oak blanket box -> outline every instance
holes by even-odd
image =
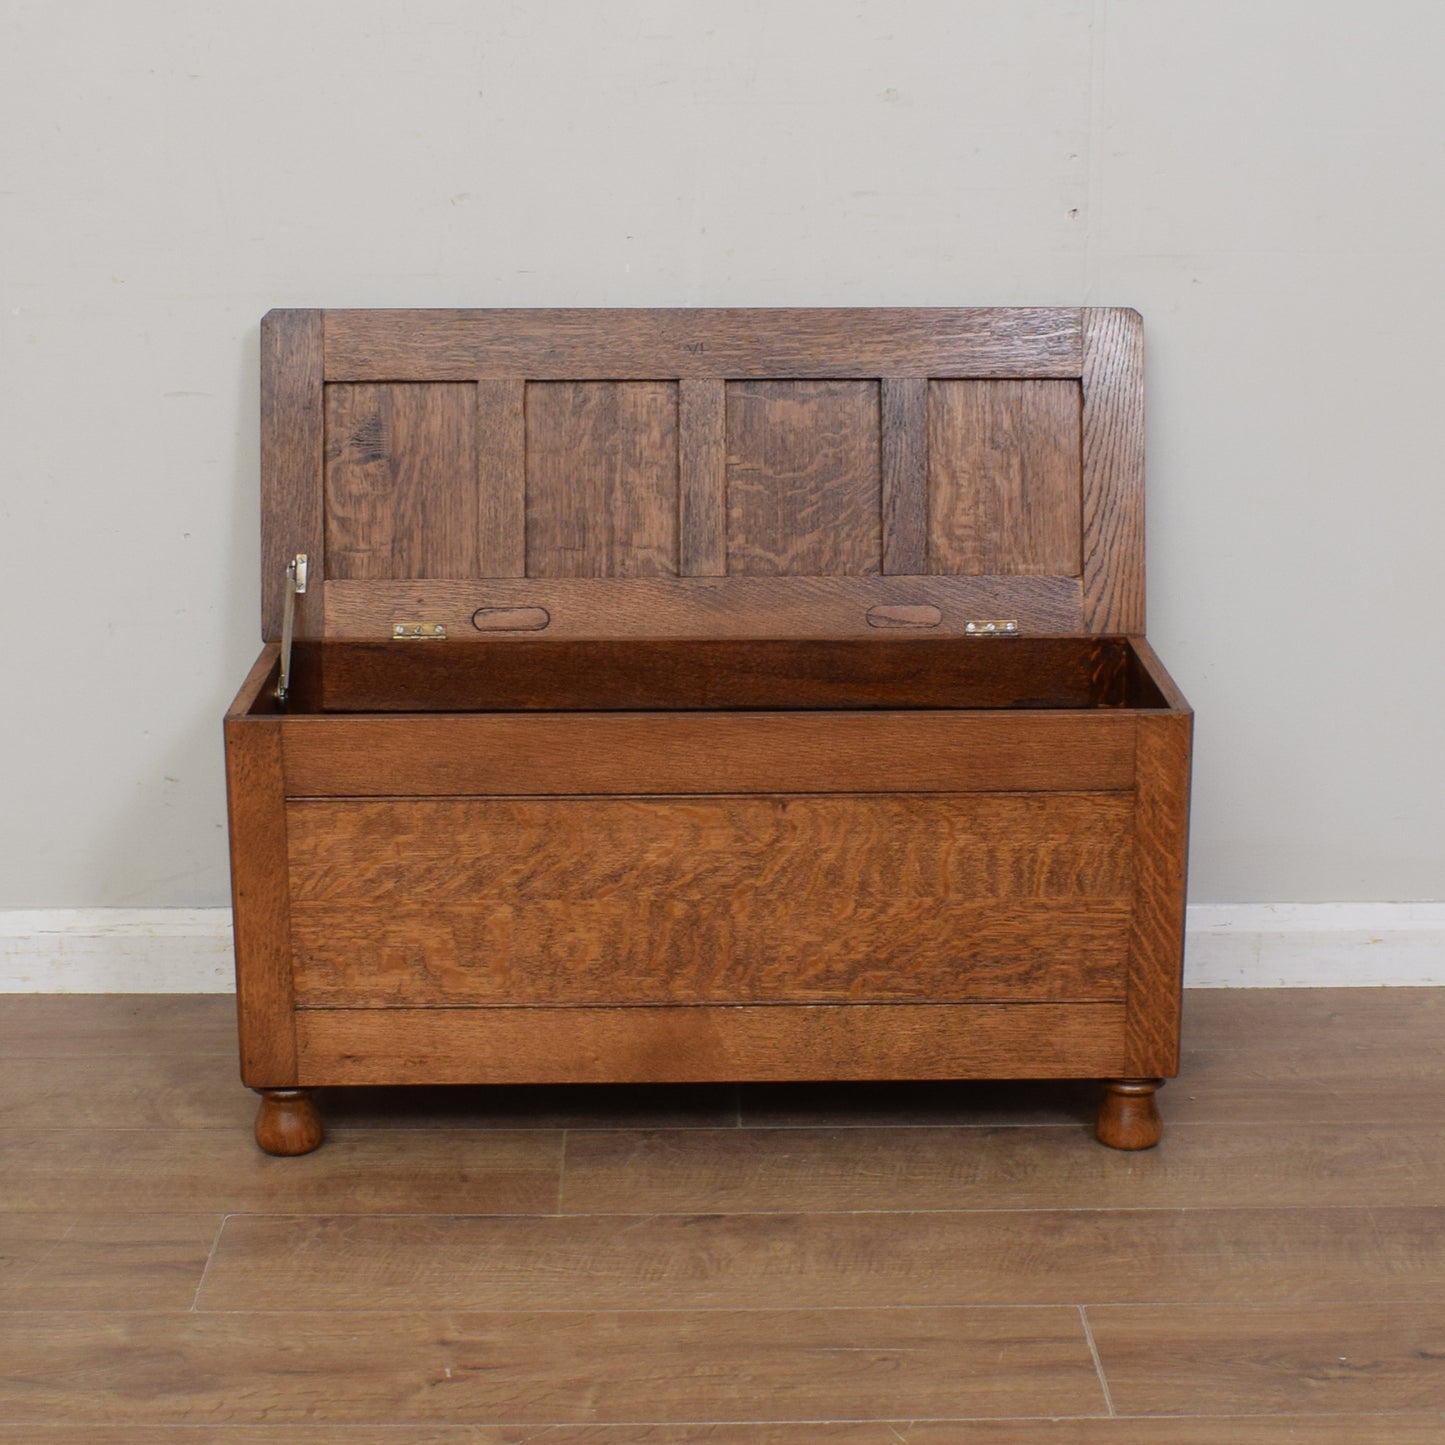
[[[1142,336],[1138,315],[1122,309],[273,311],[262,322],[263,635],[269,641],[225,720],[242,1079],[262,1095],[256,1138],[269,1153],[301,1154],[321,1142],[317,1086],[550,1082],[1082,1078],[1104,1083],[1097,1135],[1116,1148],[1145,1148],[1160,1137],[1154,1089],[1176,1071],[1192,714],[1144,638]]]

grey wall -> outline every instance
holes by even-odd
[[[1445,9],[1427,0],[1211,0],[709,0],[705,3],[460,0],[248,0],[248,4],[0,0],[0,558],[4,700],[0,715],[0,907],[222,903],[226,880],[218,717],[257,649],[257,319],[271,305],[1130,304],[1144,312],[1149,335],[1151,635],[1200,712],[1192,892],[1197,901],[1433,899],[1444,896],[1440,554],[1445,90]]]

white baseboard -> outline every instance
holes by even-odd
[[[1196,905],[1188,909],[1185,984],[1194,987],[1295,987],[1445,985],[1445,902],[1423,903],[1351,903],[1235,905]]]
[[[1445,985],[1445,903],[1333,903],[1325,904],[1197,905],[1189,909],[1185,983],[1195,987],[1268,987]],[[225,993],[234,990],[229,909],[170,909],[0,910],[0,993]]]
[[[113,909],[0,910],[0,992],[77,993],[223,993],[235,991],[230,909]]]

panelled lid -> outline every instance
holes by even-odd
[[[262,323],[263,634],[280,635],[287,562],[306,553],[310,586],[297,603],[296,635],[371,638],[395,635],[467,637],[847,636],[897,629],[940,636],[1014,620],[1022,633],[1143,633],[1142,329],[1136,312],[1119,309],[272,311]]]

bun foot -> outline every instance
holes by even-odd
[[[258,1144],[266,1153],[279,1156],[297,1156],[313,1151],[321,1144],[324,1136],[323,1126],[310,1089],[267,1089],[256,1091],[262,1096],[255,1123],[255,1137]]]
[[[1155,1102],[1155,1093],[1164,1081],[1157,1079],[1124,1079],[1105,1081],[1105,1094],[1096,1120],[1096,1137],[1103,1144],[1119,1150],[1140,1150],[1156,1146],[1162,1135],[1162,1120]]]

